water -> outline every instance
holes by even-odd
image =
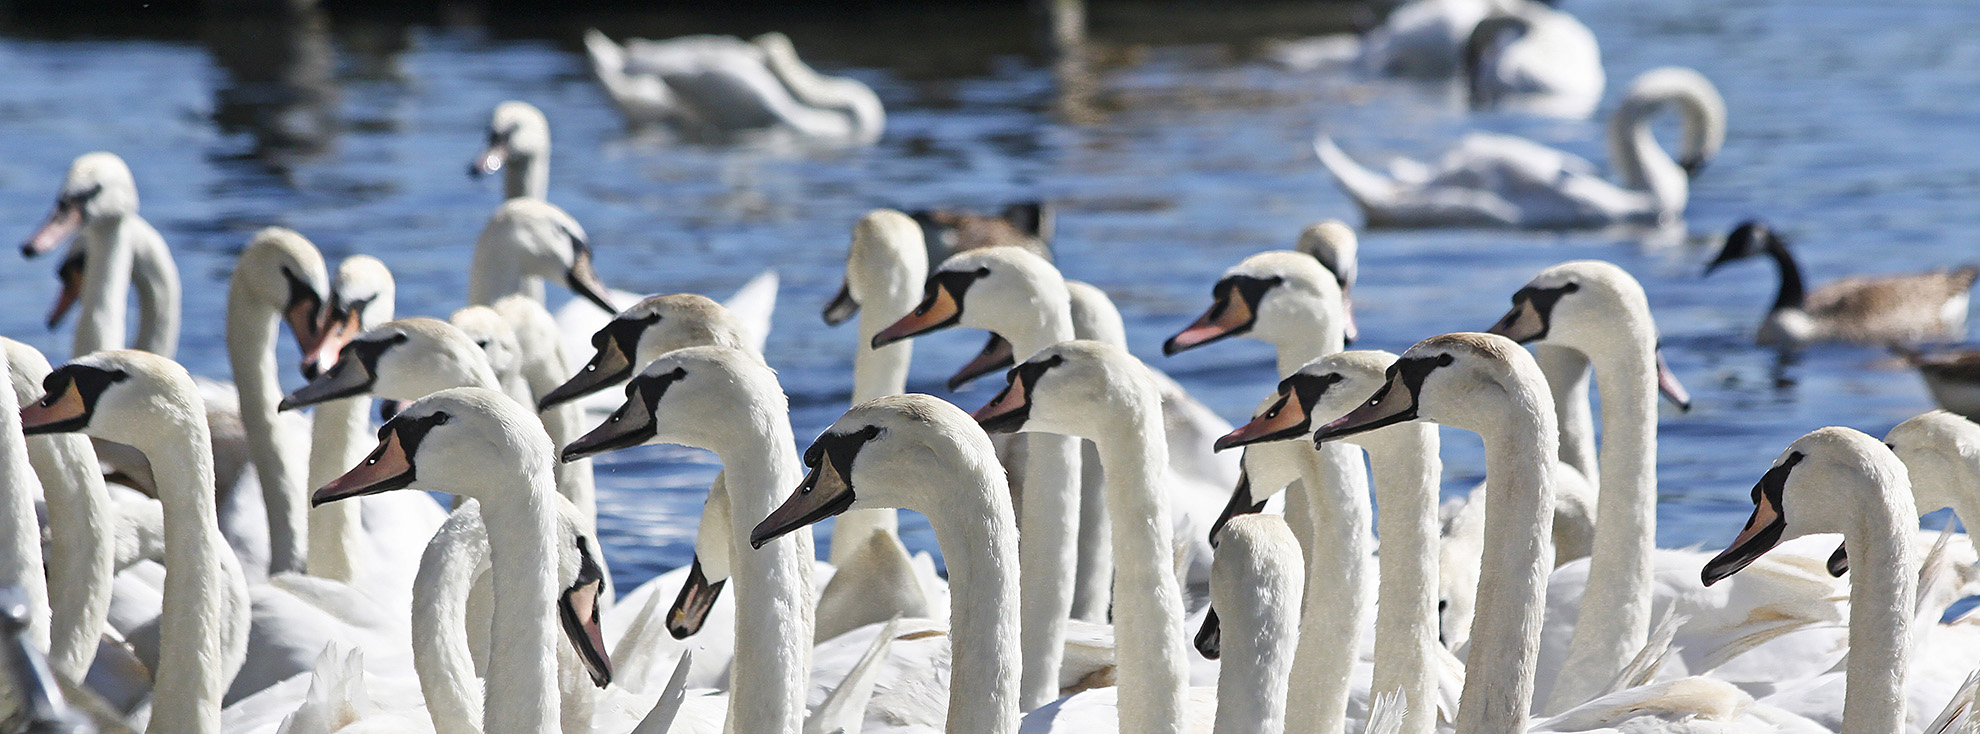
[[[0,224],[22,238],[42,219],[70,158],[93,149],[115,150],[136,170],[146,215],[174,246],[188,289],[181,357],[195,373],[225,377],[221,303],[233,258],[255,228],[277,223],[306,233],[332,261],[358,251],[380,256],[398,274],[400,315],[445,315],[463,302],[468,248],[500,195],[494,183],[463,178],[493,104],[517,97],[547,110],[556,141],[550,197],[586,225],[610,285],[641,292],[690,290],[722,296],[769,264],[785,283],[767,354],[790,394],[797,437],[807,444],[847,403],[854,334],[822,326],[818,313],[840,282],[850,223],[873,206],[997,205],[1041,196],[1059,204],[1059,261],[1066,273],[1108,289],[1123,310],[1134,352],[1174,375],[1224,416],[1237,422],[1274,383],[1269,348],[1240,340],[1164,359],[1158,345],[1203,309],[1218,273],[1256,250],[1289,246],[1301,225],[1323,216],[1359,220],[1307,147],[1315,130],[1331,132],[1354,154],[1432,156],[1469,126],[1521,133],[1601,161],[1600,125],[1465,116],[1451,87],[1276,70],[1256,61],[1257,40],[1343,27],[1350,12],[1336,6],[1101,3],[1093,10],[1096,62],[1082,73],[1058,73],[1031,52],[1029,18],[1020,6],[891,6],[790,16],[658,15],[584,19],[485,17],[456,9],[440,20],[316,19],[305,22],[86,17],[0,20]],[[1969,260],[1980,225],[1980,150],[1971,141],[1980,117],[1980,6],[1964,0],[1867,5],[1837,0],[1678,0],[1658,3],[1567,2],[1602,40],[1612,102],[1637,72],[1663,64],[1693,65],[1721,86],[1731,110],[1725,153],[1694,182],[1687,226],[1669,235],[1367,232],[1357,301],[1364,346],[1400,351],[1424,336],[1491,325],[1517,287],[1545,266],[1575,257],[1614,260],[1644,281],[1672,364],[1696,399],[1692,413],[1662,415],[1660,545],[1723,544],[1751,509],[1745,494],[1781,449],[1806,430],[1837,423],[1877,434],[1932,405],[1917,377],[1874,349],[1822,348],[1787,363],[1749,344],[1776,283],[1769,265],[1745,262],[1703,281],[1697,275],[1722,233],[1747,216],[1765,216],[1793,236],[1810,277],[1921,270]],[[869,150],[753,150],[671,145],[628,135],[591,77],[576,40],[590,21],[614,35],[786,30],[816,67],[872,83],[890,110],[886,139]],[[600,460],[601,530],[623,584],[686,562],[702,493],[717,469],[702,452],[650,446]],[[55,288],[49,260],[0,267],[0,332],[64,356],[69,334],[40,325]],[[944,333],[920,339],[912,387],[931,392],[981,344],[977,333]],[[1483,476],[1483,457],[1474,436],[1446,431],[1446,491],[1462,491]],[[988,381],[953,398],[972,409],[991,396]],[[932,548],[925,524],[910,521],[909,545]]]

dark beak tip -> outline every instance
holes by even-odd
[[[1232,437],[1227,435],[1219,438],[1213,443],[1213,452],[1221,452],[1239,445]]]
[[[1164,341],[1162,349],[1165,356],[1172,356],[1183,351],[1183,348],[1179,347],[1176,342],[1174,337]]]
[[[293,396],[285,396],[278,404],[278,412],[284,412],[301,407],[301,404],[295,401]]]

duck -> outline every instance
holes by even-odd
[[[767,130],[792,135],[801,140],[834,144],[866,145],[878,140],[885,127],[884,107],[869,86],[852,79],[818,74],[798,57],[790,40],[781,33],[768,33],[747,42],[728,36],[690,36],[657,42],[631,38],[622,46],[594,29],[586,32],[585,42],[594,73],[631,125],[664,124],[685,137],[724,140]]]
[[[1522,2],[1509,11],[1496,13],[1476,23],[1464,44],[1462,74],[1466,82],[1468,103],[1473,110],[1498,110],[1565,119],[1587,119],[1599,106],[1606,80],[1595,35],[1573,15],[1538,2]]]
[[[474,178],[502,173],[504,199],[522,198],[547,199],[548,177],[551,147],[549,126],[546,117],[540,109],[526,101],[508,100],[497,105],[491,113],[487,129],[486,146],[468,165],[468,174]]]
[[[1375,172],[1352,159],[1326,134],[1316,138],[1315,149],[1322,163],[1364,214],[1369,226],[1406,228],[1493,227],[1528,229],[1572,229],[1627,225],[1659,226],[1681,219],[1689,194],[1687,179],[1717,154],[1725,135],[1725,104],[1717,89],[1701,74],[1681,67],[1662,67],[1639,74],[1608,121],[1608,144],[1616,182],[1601,178],[1592,164],[1577,156],[1518,137],[1492,133],[1472,133],[1458,141],[1435,166],[1408,161],[1392,175]],[[1684,131],[1676,160],[1655,141],[1649,121],[1668,107],[1678,113]]]
[[[1816,342],[1896,343],[1905,344],[1938,340],[1956,340],[1965,334],[1970,290],[1980,271],[1979,265],[1916,274],[1846,278],[1806,291],[1801,270],[1783,237],[1764,222],[1749,219],[1731,230],[1718,254],[1705,269],[1706,276],[1731,262],[1764,254],[1775,261],[1781,280],[1775,300],[1755,337],[1761,346],[1794,349]]]

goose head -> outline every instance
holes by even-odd
[[[318,352],[316,341],[321,337],[320,323],[329,293],[327,267],[318,249],[299,233],[280,227],[267,227],[256,233],[237,260],[229,291],[230,311],[236,299],[257,312],[278,314],[296,339],[302,355]]]
[[[186,369],[169,359],[134,350],[110,350],[86,355],[54,369],[42,379],[43,395],[19,411],[25,435],[80,433],[96,438],[129,445],[149,453],[161,445],[160,421],[204,421],[198,389]]]
[[[1885,437],[1885,442],[1906,466],[1911,480],[1916,509],[1923,514],[1949,507],[1957,508],[1956,499],[1973,495],[1975,491],[1972,486],[1973,468],[1980,459],[1980,425],[1950,411],[1936,410],[1910,418],[1892,429]]]
[[[945,260],[927,280],[922,302],[906,315],[874,335],[870,344],[875,348],[954,325],[991,331],[1014,340],[1027,339],[1043,330],[1051,310],[1064,315],[1068,298],[1063,278],[1055,267],[1038,255],[1018,247],[1000,246],[962,252]]]
[[[335,364],[337,356],[350,341],[369,328],[391,320],[395,309],[395,282],[389,269],[375,257],[360,254],[345,258],[339,265],[315,351],[303,355],[303,372],[312,377]]]
[[[1289,440],[1310,435],[1319,423],[1347,414],[1386,384],[1388,368],[1396,362],[1397,356],[1384,351],[1367,350],[1336,353],[1314,360],[1280,381],[1276,395],[1270,397],[1253,413],[1251,421],[1217,440],[1213,448],[1219,451],[1234,447]]]
[[[1118,434],[1125,421],[1136,414],[1159,421],[1157,391],[1146,367],[1119,346],[1088,340],[1074,340],[1051,346],[1009,371],[1005,389],[972,415],[987,432],[1002,433],[1028,431],[1087,437],[1110,437]]]
[[[538,407],[543,410],[583,397],[623,382],[632,376],[637,368],[675,350],[696,346],[717,346],[748,352],[750,347],[741,324],[733,313],[716,301],[697,294],[672,294],[650,297],[619,314],[591,337],[594,354],[578,373],[543,397]]]
[[[23,256],[33,257],[43,254],[66,241],[79,230],[91,222],[136,214],[139,202],[132,172],[121,158],[109,152],[91,152],[74,159],[57,196],[54,210],[46,221],[22,245]]]
[[[415,401],[379,429],[380,443],[360,464],[313,492],[312,504],[316,506],[335,501],[400,489],[446,492],[474,498],[486,503],[503,494],[515,492],[518,478],[538,478],[541,492],[549,493],[552,444],[535,416],[500,392],[477,387],[444,389]]]
[[[1709,275],[1723,265],[1739,260],[1784,249],[1787,243],[1764,222],[1757,220],[1747,220],[1736,226],[1727,236],[1719,252],[1707,266],[1703,274]]]
[[[1199,319],[1164,343],[1164,353],[1171,355],[1232,336],[1246,336],[1278,346],[1312,339],[1315,331],[1343,330],[1341,291],[1333,273],[1329,273],[1314,257],[1291,251],[1270,251],[1250,256],[1226,272],[1213,288],[1213,304]]]
[[[517,274],[564,284],[573,292],[609,312],[618,312],[609,299],[609,291],[596,274],[592,252],[584,231],[574,218],[554,205],[539,199],[522,197],[508,200],[498,208],[480,235],[476,245],[477,255],[512,263]]]
[[[1700,576],[1706,587],[1733,575],[1784,541],[1815,533],[1855,533],[1861,529],[1865,505],[1871,498],[1886,497],[1907,508],[1911,505],[1907,468],[1892,451],[1872,437],[1849,428],[1827,427],[1808,433],[1791,444],[1760,479],[1750,494],[1755,507],[1746,524],[1728,547],[1705,565]]]
[[[730,347],[692,347],[671,352],[652,362],[626,384],[626,401],[599,426],[562,449],[562,460],[569,461],[613,450],[654,443],[667,443],[712,450],[735,444],[742,432],[763,430],[770,422],[784,420],[786,398],[771,369],[751,353]]]
[[[1590,260],[1563,263],[1544,270],[1512,296],[1512,308],[1488,331],[1524,344],[1547,344],[1570,348],[1589,355],[1632,352],[1645,345],[1627,343],[1634,339],[1651,339],[1659,391],[1682,411],[1690,408],[1689,394],[1667,365],[1653,343],[1656,338],[1647,299],[1639,282],[1624,270],[1610,263]]]
[[[1492,334],[1458,333],[1431,337],[1413,346],[1388,367],[1382,385],[1355,409],[1316,430],[1315,443],[1341,439],[1405,421],[1422,420],[1489,435],[1508,423],[1514,411],[1529,411],[1551,417],[1553,410],[1545,380],[1532,356],[1508,339]],[[1558,439],[1546,436],[1543,443],[1550,445]]]
[[[1352,306],[1352,290],[1358,278],[1358,237],[1350,226],[1340,220],[1328,219],[1307,226],[1301,233],[1294,249],[1313,257],[1334,276],[1341,292],[1344,342],[1351,344],[1358,338],[1358,327],[1355,321]]]
[[[477,177],[501,172],[506,166],[526,166],[548,151],[550,143],[548,121],[539,109],[526,102],[512,100],[501,103],[493,110],[488,127],[486,147],[469,166],[469,175]]]
[[[909,394],[879,397],[848,410],[803,453],[809,472],[794,493],[751,531],[750,542],[757,549],[780,536],[851,509],[910,509],[938,515],[942,507],[954,505],[943,493],[974,484],[985,490],[986,498],[1008,497],[1004,472],[996,462],[989,438],[970,416],[952,404],[927,395]],[[957,482],[958,477],[973,477],[973,482]]]
[[[894,210],[880,209],[868,213],[855,224],[851,246],[847,259],[845,280],[839,292],[824,309],[823,318],[828,325],[837,325],[853,317],[864,304],[885,304],[891,309],[894,304],[912,303],[915,292],[925,280],[928,264],[922,227],[906,215]],[[879,318],[899,318],[897,313],[880,313]]]
[[[370,394],[387,400],[412,401],[446,389],[465,386],[493,387],[499,383],[486,354],[465,332],[446,322],[422,316],[388,322],[361,334],[346,345],[332,367],[283,399],[279,408],[287,410],[341,398]]]

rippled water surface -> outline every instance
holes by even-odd
[[[1134,352],[1170,372],[1227,418],[1239,421],[1275,381],[1268,347],[1243,340],[1164,359],[1158,345],[1204,307],[1220,271],[1257,250],[1289,246],[1301,225],[1320,217],[1360,218],[1309,152],[1312,133],[1324,129],[1358,155],[1432,155],[1471,126],[1522,133],[1602,161],[1599,125],[1463,115],[1454,87],[1280,70],[1257,61],[1258,40],[1344,27],[1350,11],[1336,6],[1258,5],[1237,9],[1113,3],[1094,8],[1092,64],[1056,71],[1031,51],[1029,18],[1020,6],[897,7],[798,17],[513,18],[460,12],[444,19],[260,21],[123,18],[11,19],[0,26],[0,228],[23,238],[46,214],[69,159],[92,149],[120,152],[137,173],[145,213],[174,247],[188,289],[182,358],[195,373],[225,377],[220,315],[232,259],[255,228],[276,223],[303,231],[331,258],[371,252],[398,274],[400,315],[445,315],[464,301],[467,254],[499,191],[462,175],[495,102],[517,97],[546,109],[556,140],[550,195],[590,231],[605,280],[623,290],[727,293],[766,266],[780,271],[784,287],[767,353],[790,394],[797,437],[804,444],[839,414],[849,397],[854,334],[822,326],[818,311],[839,285],[850,223],[873,206],[998,206],[1007,199],[1046,198],[1059,205],[1059,261],[1066,273],[1108,289],[1123,310]],[[1767,216],[1794,238],[1811,278],[1917,270],[1974,259],[1980,224],[1980,4],[1959,0],[1869,4],[1831,0],[1566,0],[1601,40],[1613,101],[1635,73],[1663,64],[1693,65],[1721,86],[1731,110],[1725,153],[1695,181],[1685,232],[1566,235],[1507,232],[1367,232],[1356,303],[1365,346],[1399,351],[1426,335],[1489,326],[1514,290],[1542,267],[1575,257],[1614,260],[1645,282],[1672,366],[1693,391],[1696,409],[1662,416],[1660,545],[1720,544],[1747,515],[1746,491],[1788,441],[1817,426],[1842,423],[1877,434],[1932,405],[1917,377],[1874,349],[1824,348],[1787,363],[1750,345],[1750,332],[1774,293],[1772,268],[1758,261],[1697,277],[1719,235],[1746,216]],[[890,110],[881,144],[857,151],[681,146],[629,135],[591,77],[576,40],[590,22],[616,35],[786,30],[816,67],[872,83]],[[713,458],[697,451],[649,446],[600,460],[601,527],[623,583],[685,563]],[[64,356],[69,334],[43,329],[54,263],[10,258],[0,273],[0,332]],[[981,344],[978,334],[945,333],[920,340],[912,387],[931,391]],[[1446,491],[1460,492],[1483,475],[1477,439],[1447,430]],[[994,391],[987,381],[953,399],[973,409]],[[910,546],[933,547],[923,523],[912,523]]]

